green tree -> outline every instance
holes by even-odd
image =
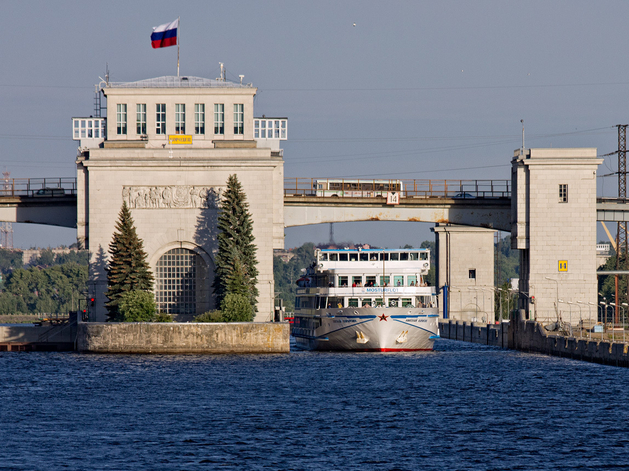
[[[0,297],[0,314],[29,313],[35,314],[50,313],[58,313],[65,314],[69,311],[77,308],[78,301],[85,291],[88,277],[88,267],[70,263],[63,265],[58,265],[43,269],[36,267],[28,269],[17,269],[7,276],[5,287]]]
[[[22,268],[23,264],[23,252],[15,250],[0,248],[0,272],[5,275],[9,273],[13,270],[18,268]]]
[[[229,293],[244,295],[255,311],[258,294],[256,285],[258,273],[256,255],[256,248],[253,235],[253,223],[242,187],[235,174],[228,178],[227,187],[220,204],[220,213],[218,219],[218,252],[215,258],[215,277],[213,285],[218,305],[222,305],[223,301]]]
[[[254,315],[254,311],[249,301],[248,296],[230,292],[225,296],[221,305],[222,319],[225,322],[252,322]]]
[[[134,290],[126,292],[120,296],[118,306],[118,316],[116,320],[123,322],[150,322],[154,320],[156,315],[156,305],[154,297],[150,292],[142,290]]]
[[[108,287],[106,294],[109,300],[106,304],[108,312],[108,320],[115,320],[119,313],[118,308],[121,297],[127,292],[139,290],[150,292],[153,287],[153,276],[146,261],[147,255],[143,248],[143,241],[138,237],[131,214],[125,202],[124,202],[119,215],[112,241],[109,246],[109,252],[111,256],[107,269]]]

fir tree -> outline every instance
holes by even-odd
[[[256,249],[252,232],[253,224],[244,193],[236,175],[230,175],[220,206],[220,213],[218,219],[218,252],[215,258],[215,277],[213,285],[217,299],[217,305],[220,306],[228,293],[245,295],[254,310],[256,306],[258,291],[256,286],[258,273],[256,255]]]
[[[137,290],[152,291],[153,285],[153,276],[146,261],[147,255],[143,248],[143,242],[137,235],[131,215],[125,201],[121,210],[112,241],[109,246],[110,259],[107,267],[108,287],[106,294],[109,300],[106,305],[110,322],[118,318],[118,307],[121,297],[127,292]]]

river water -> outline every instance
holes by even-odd
[[[0,470],[199,470],[446,470],[629,469],[629,427],[628,422],[629,370],[450,341],[439,340],[434,352],[393,354],[292,352],[286,355],[90,355],[71,353],[0,353]]]

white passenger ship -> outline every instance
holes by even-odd
[[[345,249],[327,250],[315,249],[315,261],[298,281],[294,320],[291,332],[299,348],[314,350],[386,351],[405,351],[432,350],[434,341],[438,336],[438,310],[435,287],[427,286],[425,278],[430,267],[430,254],[428,249]]]

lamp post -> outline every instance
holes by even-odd
[[[607,308],[607,304],[605,298],[602,298],[605,300],[600,302],[602,306],[602,312],[601,319],[603,327],[603,330],[601,338],[605,337],[604,336],[605,328],[606,324]]]
[[[473,287],[468,287],[468,290],[474,290],[475,292],[475,319],[477,319],[478,308],[477,297],[477,289]]]
[[[591,340],[591,335],[593,327],[592,324],[591,310],[591,306],[595,306],[597,305],[593,302],[588,302],[589,310],[589,332],[589,337]]]
[[[618,310],[617,306],[615,302],[608,303],[610,304],[608,305],[613,306],[613,310],[614,314],[612,315],[612,319],[614,319],[614,316],[615,314]],[[612,342],[616,341],[615,340],[615,322],[612,322]]]
[[[545,279],[552,281],[556,283],[556,307],[557,321],[559,321],[559,309],[558,305],[559,301],[558,292],[558,280],[548,277],[545,277]]]
[[[558,322],[560,323],[564,322],[562,320],[562,316],[559,314],[558,315]],[[559,303],[564,303],[565,301],[561,299],[558,299],[557,301],[557,305],[558,307]],[[559,310],[558,308],[558,314],[559,312]]]
[[[623,343],[625,338],[624,325],[625,309],[624,305],[625,306],[627,306],[627,303],[621,303],[621,304],[617,306],[621,311],[621,315],[623,319],[622,323],[623,327]]]
[[[455,289],[459,292],[460,296],[460,305],[459,316],[463,315],[462,314],[462,292],[460,287],[452,286],[450,286],[450,290]]]
[[[581,304],[582,304],[586,305],[587,303],[580,301],[576,301],[577,306],[579,307],[580,321],[579,325],[580,337],[582,337],[583,325],[583,321],[581,308]]]

